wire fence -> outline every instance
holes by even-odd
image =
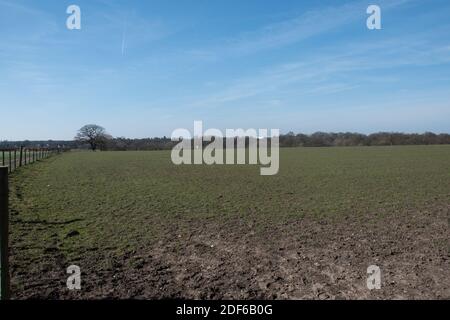
[[[31,164],[49,157],[55,154],[58,154],[67,151],[67,149],[61,148],[29,148],[22,147],[18,148],[12,148],[0,149],[0,166],[8,166],[8,172],[10,173],[16,170],[17,168]]]

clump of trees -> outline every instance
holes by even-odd
[[[154,138],[132,139],[121,137],[116,138],[108,140],[106,146],[107,149],[110,150],[124,151],[129,150],[168,150],[173,148],[179,142],[173,141],[169,138],[165,136],[161,138],[158,137]]]
[[[288,134],[280,135],[280,147],[310,147],[355,146],[378,146],[401,145],[422,145],[445,144],[450,144],[450,134],[437,134],[429,132],[422,134],[409,134],[403,133],[381,132],[367,135],[358,133],[336,133],[318,132],[311,134],[296,134],[289,132]],[[167,150],[173,148],[177,143],[166,137],[158,138],[136,139],[129,139],[121,137],[108,140],[106,145],[106,149],[111,150]]]
[[[367,135],[358,133],[344,132],[346,133],[336,133],[318,132],[311,134],[297,134],[290,132],[280,136],[280,147],[316,147],[361,146],[416,145],[427,145],[450,144],[450,134],[436,134],[431,132],[427,132],[422,134],[412,133],[380,132]],[[0,147],[17,147],[21,146],[32,147],[53,147],[76,148],[84,148],[94,150],[114,150],[118,151],[135,150],[170,150],[179,142],[173,141],[167,137],[157,138],[131,139],[122,137],[114,138],[107,134],[105,129],[100,126],[94,125],[87,125],[80,129],[74,141],[0,141]]]
[[[28,140],[22,141],[6,141],[8,140],[0,141],[0,148],[14,148],[16,149],[21,147],[30,148],[50,148],[71,149],[77,146],[74,141],[58,140],[38,140],[32,141]]]
[[[288,134],[280,136],[280,146],[287,147],[298,147],[302,146],[309,147],[340,146],[377,146],[400,145],[421,145],[444,144],[450,144],[450,134],[437,134],[429,132],[422,134],[413,133],[413,134],[390,132],[382,132],[366,135],[358,133],[352,133],[348,132],[344,133],[335,133],[317,132],[310,135],[300,134],[294,134],[293,132],[289,132]]]

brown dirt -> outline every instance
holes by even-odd
[[[139,248],[119,256],[112,250],[87,248],[78,264],[82,270],[82,290],[76,292],[67,290],[65,283],[68,276],[64,271],[69,264],[58,250],[49,244],[42,258],[38,261],[27,261],[26,251],[13,247],[11,263],[14,298],[70,299],[135,298],[155,299],[170,298],[223,299],[450,299],[450,237],[448,223],[450,206],[421,211],[400,213],[382,216],[366,215],[356,218],[344,217],[340,220],[305,218],[258,228],[250,219],[233,219],[219,223],[214,220],[193,220],[167,225],[163,237],[151,247]],[[366,286],[367,267],[373,264],[381,267],[382,285],[381,290],[368,290]],[[26,266],[37,265],[29,271]]]

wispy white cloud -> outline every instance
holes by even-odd
[[[338,29],[352,22],[359,20],[364,21],[368,2],[359,0],[335,6],[323,6],[286,20],[266,25],[257,30],[244,32],[232,38],[225,39],[221,39],[219,45],[190,51],[194,57],[203,57],[207,60],[215,60],[224,57],[247,55],[269,49],[277,48],[297,43],[313,37],[316,37],[324,33]],[[383,12],[387,12],[402,5],[412,0],[378,0],[377,4],[383,7]],[[196,54],[201,51],[201,55]]]
[[[290,91],[291,95],[295,90],[295,96],[332,94],[357,88],[359,83],[370,82],[386,83],[399,80],[389,76],[371,76],[371,71],[392,70],[401,67],[414,67],[445,64],[450,63],[450,57],[445,45],[434,44],[427,40],[429,33],[400,38],[394,37],[374,42],[359,42],[344,46],[333,46],[323,50],[322,54],[306,56],[300,61],[294,61],[264,68],[255,75],[236,79],[220,90],[200,96],[189,98],[188,104],[191,108],[200,107],[216,107],[265,94],[286,92],[286,88],[295,87]]]
[[[42,10],[40,10],[33,8],[29,6],[25,6],[15,1],[0,0],[0,6],[5,7],[11,10],[18,11],[31,15],[38,16],[45,14]]]

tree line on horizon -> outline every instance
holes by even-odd
[[[436,134],[431,132],[427,132],[422,134],[415,133],[381,132],[370,134],[352,133],[348,132],[344,133],[338,133],[318,132],[311,134],[306,134],[290,132],[279,136],[280,147],[328,147],[351,146],[382,146],[405,145],[435,145],[450,144],[450,134]],[[168,150],[173,148],[179,141],[173,141],[168,137],[161,137],[134,139],[122,137],[118,137],[114,138],[106,134],[99,137],[94,149],[116,151],[139,150]],[[92,146],[87,140],[80,139],[65,141],[58,140],[38,141],[0,141],[0,148],[36,147],[84,149],[93,149]]]

